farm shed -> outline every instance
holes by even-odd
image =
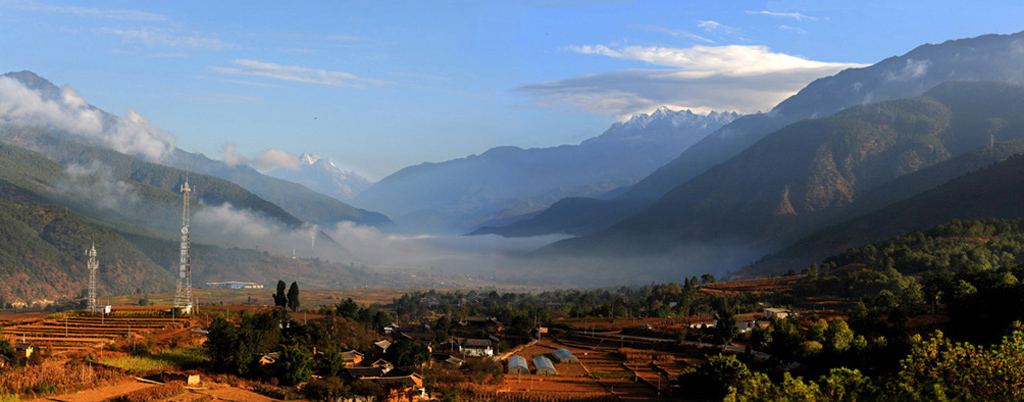
[[[508,374],[530,374],[530,372],[526,359],[518,355],[514,355],[508,358]]]
[[[552,354],[554,355],[559,362],[564,363],[580,363],[577,357],[567,350],[568,349],[561,348],[554,350]]]
[[[554,366],[551,360],[544,356],[538,356],[533,359],[534,366],[537,368],[535,374],[540,375],[558,375],[557,371]]]

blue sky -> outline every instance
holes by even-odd
[[[300,152],[316,152],[375,181],[405,166],[462,157],[497,146],[543,147],[574,143],[599,134],[614,121],[667,104],[675,109],[755,111],[768,109],[815,78],[904,53],[921,44],[993,33],[1005,34],[1024,30],[1024,2],[760,1],[532,1],[292,2],[226,1],[106,2],[0,1],[0,71],[32,70],[59,85],[71,86],[87,101],[122,117],[133,110],[188,150],[224,160],[225,145],[234,150],[226,159],[288,165]]]

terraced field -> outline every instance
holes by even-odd
[[[83,315],[59,319],[46,319],[10,326],[3,328],[2,336],[12,342],[21,342],[33,344],[38,348],[48,348],[55,353],[101,347],[106,344],[126,339],[140,338],[158,331],[183,328],[186,321],[169,317],[113,317],[101,315]]]

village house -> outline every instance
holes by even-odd
[[[355,350],[350,350],[348,351],[342,352],[342,357],[344,361],[344,367],[353,367],[357,365],[362,362],[364,358],[363,354]]]
[[[389,341],[385,339],[386,340],[381,340],[373,343],[374,347],[378,349],[380,354],[385,354],[387,350],[392,344],[393,343]]]
[[[36,348],[32,345],[27,343],[15,343],[13,346],[15,350],[15,356],[21,358],[28,360],[34,352]]]
[[[463,345],[463,351],[466,356],[475,357],[493,356],[494,352],[491,340],[489,339],[466,339]]]
[[[777,308],[766,308],[764,311],[764,319],[778,318],[781,319],[787,318],[788,316],[792,314],[789,310]]]

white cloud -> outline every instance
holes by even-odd
[[[271,148],[264,151],[256,157],[254,162],[257,168],[263,170],[269,170],[276,167],[283,167],[291,169],[297,169],[299,162],[298,156],[292,154],[281,150]]]
[[[396,235],[383,233],[375,228],[357,225],[351,222],[340,222],[328,235],[351,250],[361,260],[377,265],[411,267],[427,267],[440,268],[466,272],[485,272],[492,273],[510,265],[521,266],[522,262],[514,262],[511,256],[532,251],[547,244],[570,237],[565,235],[552,235],[522,238],[505,238],[496,235],[474,236]]]
[[[883,77],[888,81],[906,81],[919,78],[927,74],[929,68],[932,64],[930,60],[921,60],[907,59],[905,66],[897,72],[886,72]]]
[[[84,17],[90,17],[116,20],[137,21],[165,21],[169,18],[163,15],[134,10],[122,9],[100,9],[71,6],[43,6],[32,3],[30,5],[21,7],[21,9],[29,11],[62,14],[69,14]]]
[[[363,88],[390,84],[386,81],[360,77],[346,72],[332,71],[295,66],[287,66],[253,60],[239,59],[231,61],[235,67],[210,66],[210,70],[227,74],[265,77],[282,80],[319,84],[324,85]]]
[[[138,203],[140,198],[132,184],[115,179],[111,168],[95,160],[87,166],[72,164],[67,166],[64,177],[58,180],[55,187],[58,191],[72,194],[81,199],[89,200],[97,206],[104,209],[120,210]]]
[[[249,162],[248,158],[242,155],[235,154],[237,146],[234,144],[229,143],[223,145],[221,149],[222,153],[222,158],[225,163],[230,166],[235,166],[239,165],[248,164]]]
[[[62,131],[92,140],[117,151],[128,154],[141,155],[153,161],[160,161],[175,149],[176,142],[173,136],[166,134],[149,124],[144,117],[130,109],[122,119],[113,116],[109,119],[99,110],[90,106],[74,89],[67,87],[61,88],[58,94],[45,95],[27,87],[19,81],[8,77],[0,77],[0,122]]]
[[[814,21],[818,20],[818,18],[802,14],[798,12],[792,12],[788,13],[782,12],[772,12],[764,10],[762,11],[746,11],[747,14],[758,15],[763,15],[775,17],[786,18],[791,18],[800,21],[807,20]]]
[[[697,26],[704,29],[707,32],[719,35],[736,35],[739,33],[739,29],[726,25],[720,23],[712,20],[702,20],[698,22]]]
[[[788,31],[800,34],[807,34],[807,31],[803,29],[796,27],[784,25],[780,26],[779,27],[780,30]]]
[[[822,62],[774,52],[763,46],[695,46],[688,48],[678,48],[647,46],[632,46],[612,48],[604,45],[566,47],[562,50],[586,54],[641,61],[657,66],[670,67],[661,69],[633,69],[597,74],[587,74],[567,79],[540,83],[519,87],[517,91],[535,96],[534,105],[550,108],[567,108],[623,118],[664,105],[701,111],[717,110],[722,111],[729,110],[747,113],[768,109],[801,89],[815,79],[833,74],[843,69],[863,66],[858,64]]]
[[[192,214],[191,221],[193,228],[192,234],[200,239],[230,246],[260,250],[284,256],[297,255],[323,258],[338,262],[349,261],[353,258],[347,251],[334,245],[317,239],[327,240],[318,225],[304,224],[298,227],[290,227],[249,209],[238,209],[228,202],[217,206],[204,206]]]
[[[123,153],[143,155],[151,160],[158,161],[171,154],[176,147],[176,140],[171,136],[163,133],[160,129],[153,126],[141,115],[136,113],[133,109],[129,109],[124,117],[119,119],[114,127],[106,132],[103,140],[113,149]]]
[[[234,45],[224,40],[174,32],[159,27],[147,27],[139,29],[120,29],[102,28],[98,30],[99,33],[110,34],[120,36],[124,44],[140,44],[149,48],[165,47],[197,50],[204,49],[220,50],[234,47]]]

